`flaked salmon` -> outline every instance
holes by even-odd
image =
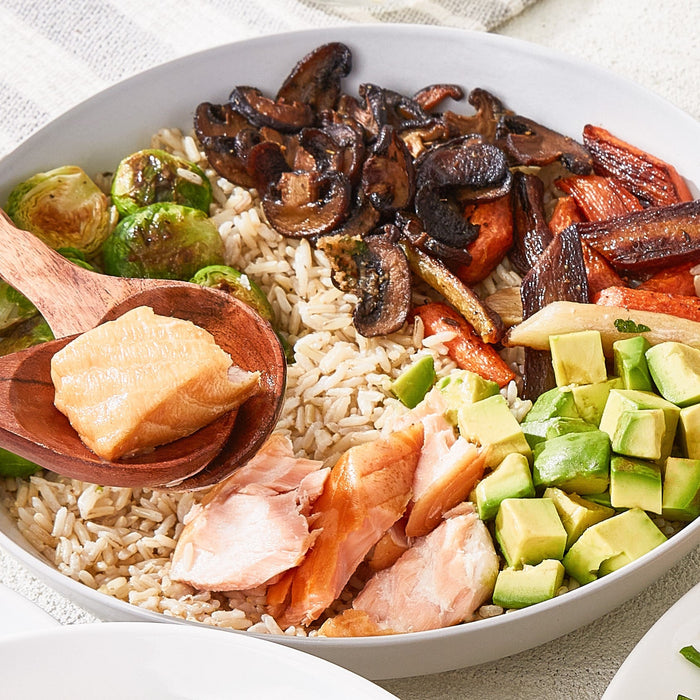
[[[416,539],[413,544],[392,566],[373,575],[353,602],[352,608],[324,622],[318,633],[336,637],[416,632],[450,626],[473,618],[474,613],[492,594],[499,568],[499,561],[492,540],[484,523],[477,516],[471,503],[464,503],[448,513],[442,523],[426,536]]]
[[[200,590],[224,591],[253,589],[265,584],[300,563],[316,535],[310,532],[308,517],[311,506],[321,493],[330,470],[318,461],[294,457],[290,440],[280,435],[273,435],[250,461],[209,493],[202,503],[194,506],[187,517],[172,558],[171,578],[185,582]]]
[[[317,619],[339,595],[362,560],[390,527],[402,517],[411,495],[413,478],[423,441],[423,425],[419,422],[404,429],[371,442],[353,447],[344,453],[332,469],[323,492],[313,505],[312,514],[315,518],[312,533],[319,535],[299,566],[268,589],[268,602],[270,611],[282,626],[308,624]]]
[[[148,307],[138,307],[79,336],[54,355],[51,364],[51,375],[55,390],[55,406],[66,416],[87,447],[107,461],[144,451],[191,434],[242,403],[259,390],[259,373],[246,371],[233,365],[231,357],[217,345],[212,335],[189,321],[157,315]]]

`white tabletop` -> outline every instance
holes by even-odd
[[[62,17],[54,24],[58,32],[77,5],[70,0],[40,3],[29,0],[4,0],[0,5],[0,25],[5,28],[0,46],[0,156],[52,117],[116,80],[177,55],[251,35],[358,20],[333,10],[324,13],[321,0],[269,0],[265,3],[214,0],[184,3],[193,8],[202,6],[209,21],[188,26],[178,21],[162,20],[162,42],[151,47],[144,66],[137,59],[113,69],[90,60],[85,49],[71,51],[71,43],[91,34],[76,16],[73,37],[52,35],[52,13]],[[680,0],[662,3],[655,0],[535,0],[497,0],[489,1],[435,0],[432,15],[421,14],[422,20],[493,31],[544,45],[605,67],[654,91],[700,120],[700,52],[697,29],[700,24],[700,1]],[[537,698],[541,700],[600,698],[619,666],[647,630],[675,602],[700,581],[700,548],[696,548],[667,574],[635,598],[592,624],[547,644],[496,662],[431,676],[380,682],[382,686],[404,700]],[[12,558],[0,550],[0,582],[31,599],[62,623],[93,622],[93,617],[36,580]],[[155,27],[166,0],[101,2],[117,18],[126,16],[142,29]],[[239,10],[239,23],[214,22],[218,12]],[[496,5],[500,11],[520,14],[494,27]],[[367,12],[360,18],[369,21],[386,18]],[[18,114],[18,94],[25,101],[27,110]],[[75,83],[82,70],[90,79]]]

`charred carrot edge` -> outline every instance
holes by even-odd
[[[459,265],[454,271],[461,281],[469,285],[473,285],[485,279],[505,257],[513,242],[513,224],[512,213],[509,195],[492,201],[488,201],[468,206],[465,211],[465,218],[471,223],[479,226],[479,233],[476,239],[466,247],[472,258],[470,265]]]
[[[610,287],[626,287],[625,283],[603,256],[586,243],[582,241],[582,249],[589,289],[589,299],[593,300],[598,292]]]
[[[432,302],[416,308],[414,314],[420,316],[423,323],[426,335],[433,335],[440,332],[449,331],[456,333],[455,338],[445,343],[449,355],[460,368],[474,372],[484,378],[495,381],[502,387],[514,379],[515,375],[498,353],[494,347],[482,341],[469,324],[454,310],[445,304],[438,302]]]
[[[624,215],[643,208],[638,198],[623,186],[616,178],[593,174],[589,175],[574,175],[556,180],[555,185],[572,197],[588,221],[596,221]]]
[[[557,198],[553,211],[548,223],[551,232],[556,235],[572,224],[584,221],[585,219],[574,198],[570,194]]]
[[[595,303],[601,305],[622,307],[635,310],[656,312],[700,322],[700,298],[682,295],[621,287],[611,287],[601,291],[595,298]]]
[[[597,171],[602,171],[606,174],[618,176],[629,190],[644,199],[648,199],[650,204],[657,206],[693,200],[692,195],[686,183],[673,166],[658,158],[618,138],[605,129],[587,123],[583,130],[583,142],[591,154]]]
[[[650,291],[661,292],[690,296],[697,296],[694,279],[696,277],[689,271],[698,265],[697,261],[693,261],[662,270],[640,284],[637,288]]]

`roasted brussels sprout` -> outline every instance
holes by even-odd
[[[258,285],[246,275],[231,267],[224,265],[211,265],[197,271],[190,281],[203,286],[222,289],[250,306],[262,317],[273,324],[274,321],[274,313],[269,301]]]
[[[36,316],[38,312],[35,306],[23,295],[8,284],[4,282],[0,282],[0,334],[5,334],[14,327],[26,320]]]
[[[96,271],[95,266],[85,258],[85,255],[80,251],[74,248],[61,248],[57,251],[67,259],[77,265],[86,269]]]
[[[37,174],[16,186],[10,193],[6,207],[7,212],[17,226],[34,234],[53,249],[72,247],[89,256],[97,251],[110,233],[111,225],[111,209],[107,197],[81,168],[76,166],[65,166]]]
[[[204,211],[208,214],[212,196],[211,184],[202,169],[195,164],[160,149],[146,149],[135,153],[122,160],[117,168],[113,179],[111,191],[112,200],[121,216],[126,216],[147,205],[162,202],[172,202]]]
[[[0,339],[0,356],[11,354],[54,339],[54,335],[44,318],[37,314],[33,317],[15,326]]]
[[[113,276],[188,280],[202,267],[215,264],[224,264],[224,245],[216,227],[203,211],[172,203],[158,203],[147,206],[124,218],[103,245],[102,254],[104,271]]]
[[[0,477],[14,477],[23,478],[29,476],[42,469],[40,466],[26,459],[4,449],[0,447]]]

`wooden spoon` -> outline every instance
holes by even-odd
[[[0,209],[0,276],[34,303],[58,339],[0,358],[0,445],[58,474],[102,485],[168,487],[180,490],[206,487],[224,478],[252,457],[273,430],[281,409],[286,379],[286,364],[280,343],[270,324],[246,305],[225,292],[185,282],[112,277],[90,271],[71,263],[30,233],[16,228]],[[53,406],[54,390],[50,375],[51,356],[78,334],[139,306],[149,306],[158,314],[189,320],[212,333],[219,346],[231,355],[233,363],[249,371],[261,371],[262,392],[199,431],[140,456],[111,462],[101,459],[85,447],[65,416]],[[188,482],[222,452],[214,467],[196,481]]]

